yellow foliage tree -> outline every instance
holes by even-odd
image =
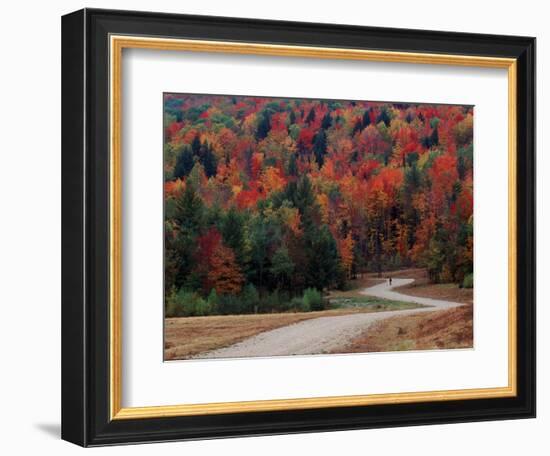
[[[317,201],[319,205],[321,214],[322,222],[328,224],[329,222],[329,201],[328,197],[325,193],[321,193],[317,195]]]

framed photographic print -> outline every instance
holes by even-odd
[[[62,438],[82,446],[535,417],[535,38],[87,9],[62,17],[63,272],[62,332]]]

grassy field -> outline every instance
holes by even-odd
[[[360,295],[356,297],[339,296],[331,299],[331,309],[322,311],[310,312],[217,316],[169,318],[165,319],[165,345],[164,349],[165,360],[189,358],[200,353],[231,345],[259,333],[313,318],[383,311],[408,309],[421,307],[415,304],[370,297]]]
[[[424,314],[420,313],[413,315],[392,317],[376,323],[372,326],[361,336],[357,338],[346,348],[346,352],[355,353],[438,349],[467,348],[473,347],[473,305],[465,305],[453,309],[437,311]]]
[[[338,296],[330,298],[331,307],[332,306],[339,309],[356,309],[362,311],[387,311],[412,309],[424,306],[415,303],[405,302],[361,295],[356,297],[354,296],[349,297],[347,296]]]
[[[459,288],[457,284],[446,283],[444,284],[416,285],[412,284],[396,288],[395,291],[412,296],[424,297],[468,304],[473,304],[473,289]]]

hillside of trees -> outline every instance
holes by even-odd
[[[228,96],[164,94],[165,251],[165,287],[167,316],[281,311],[296,307],[308,310],[321,306],[319,296],[328,289],[345,289],[347,282],[361,272],[381,272],[409,266],[426,267],[433,282],[471,282],[473,259],[473,107],[465,106]]]

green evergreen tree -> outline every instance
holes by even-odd
[[[361,132],[362,128],[363,128],[362,124],[362,120],[358,118],[355,123],[351,134],[353,136],[357,133]]]
[[[177,157],[175,166],[174,168],[173,177],[181,179],[187,176],[191,171],[194,165],[193,153],[190,147],[186,145],[181,152]]]
[[[446,246],[448,242],[448,234],[439,220],[436,224],[435,234],[430,241],[427,256],[427,267],[429,276],[433,282],[438,283],[441,281],[441,276],[445,264],[447,260],[447,250]]]
[[[248,277],[261,289],[265,284],[265,275],[267,267],[268,256],[270,241],[270,233],[265,219],[262,216],[258,215],[253,218],[249,228],[250,252],[250,265],[248,271]]]
[[[406,164],[410,167],[415,166],[418,161],[419,157],[419,154],[416,152],[411,152],[413,153],[409,153],[406,157]]]
[[[298,175],[298,171],[296,159],[296,154],[292,153],[290,156],[287,172],[289,176],[296,176]]]
[[[312,107],[306,119],[306,123],[309,125],[310,124],[314,121],[316,116],[314,108]]]
[[[198,134],[193,138],[191,145],[192,153],[197,156],[199,153],[201,145],[200,138]]]
[[[289,116],[289,125],[292,125],[296,123],[296,116],[294,110],[291,110]]]
[[[270,272],[276,280],[277,287],[285,287],[290,281],[291,276],[294,270],[294,264],[290,258],[288,250],[286,246],[281,246],[276,250],[271,259],[271,263]]]
[[[312,215],[312,211],[316,208],[316,199],[310,179],[307,175],[303,175],[298,181],[295,187],[295,194],[290,197],[294,198],[289,200],[294,203],[294,205],[300,212],[302,216],[307,217]]]
[[[339,262],[339,257],[336,242],[327,226],[323,225],[320,229],[312,227],[311,226],[305,234],[306,238],[306,249],[308,261],[307,272],[307,280],[309,285],[321,290],[329,286],[334,283],[338,275]]]
[[[320,169],[324,163],[324,157],[327,152],[327,140],[326,135],[324,129],[320,129],[315,136],[313,145],[313,149],[317,163]]]
[[[385,126],[388,128],[391,122],[391,119],[386,107],[383,107],[380,112],[376,120],[376,123],[384,122]]]
[[[202,225],[204,210],[203,202],[192,184],[188,181],[184,192],[176,200],[174,219],[176,222],[180,231],[184,231],[187,233],[198,234]]]
[[[199,162],[203,165],[206,176],[209,178],[216,175],[217,171],[217,159],[208,144],[208,142],[201,145],[199,152]]]
[[[217,314],[219,311],[220,300],[215,288],[212,288],[207,298],[206,304],[207,302],[207,308],[205,313],[210,315]]]
[[[266,138],[271,128],[271,121],[269,113],[264,110],[260,117],[257,128],[256,134],[256,138],[258,141],[262,140]]]
[[[252,283],[248,283],[243,289],[241,295],[242,305],[245,310],[250,313],[257,313],[260,303],[260,297],[258,292],[256,288]]]
[[[224,244],[232,249],[235,255],[235,257],[241,269],[244,273],[247,260],[247,256],[245,238],[245,224],[244,215],[240,213],[232,206],[226,213],[221,222],[220,232],[221,232]]]
[[[325,114],[325,115],[322,120],[321,127],[322,128],[326,130],[330,128],[332,124],[332,118],[330,114],[330,113]]]
[[[176,234],[172,242],[165,247],[169,250],[168,255],[177,258],[177,269],[174,281],[176,288],[181,288],[186,282],[190,283],[192,288],[197,288],[200,284],[195,283],[191,274],[194,257],[197,246],[196,240],[203,230],[204,220],[204,206],[200,198],[196,193],[192,185],[188,181],[185,191],[177,198],[175,206],[174,217],[176,224],[175,230]]]

